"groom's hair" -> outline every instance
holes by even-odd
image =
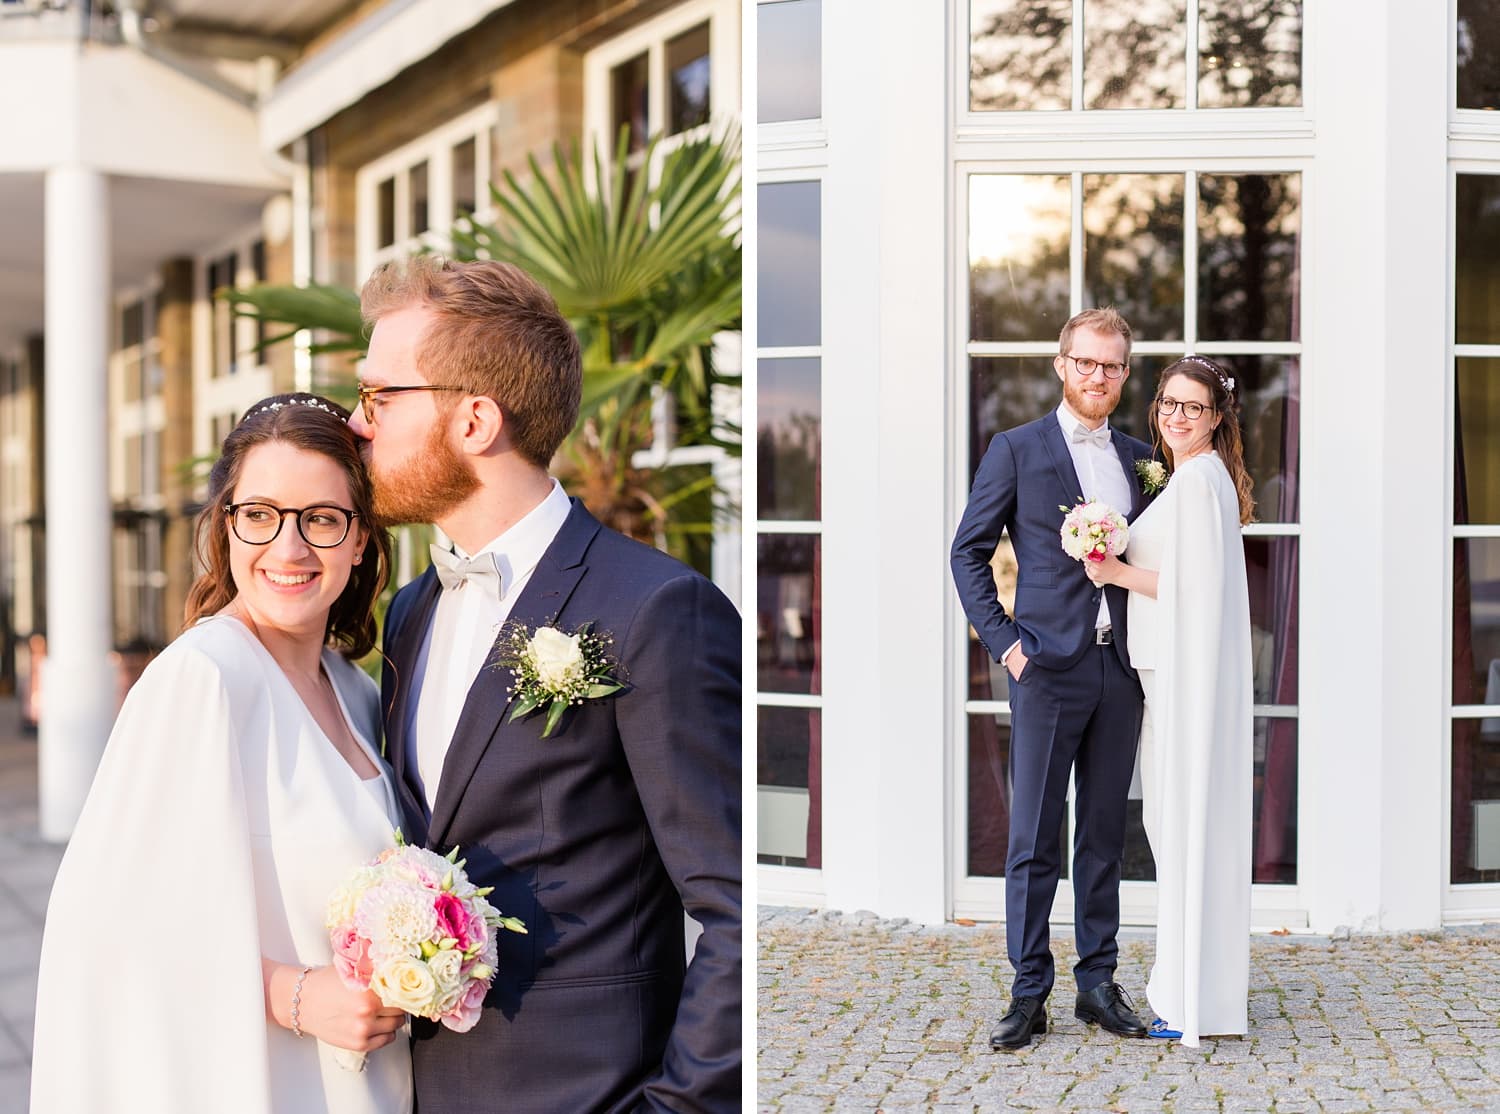
[[[1059,354],[1068,355],[1074,335],[1081,328],[1104,334],[1114,333],[1122,337],[1125,343],[1124,362],[1128,367],[1132,345],[1132,330],[1121,314],[1110,306],[1081,311],[1071,318],[1061,330],[1059,341]]]
[[[416,354],[417,367],[432,384],[459,387],[466,393],[490,397],[501,408],[510,442],[524,458],[544,469],[578,419],[582,384],[580,342],[548,291],[519,266],[496,261],[455,262],[430,254],[380,266],[367,280],[361,292],[361,313],[370,328],[384,315],[417,305],[433,310],[437,318],[420,340]]]

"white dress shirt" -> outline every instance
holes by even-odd
[[[1074,429],[1083,424],[1064,402],[1058,406],[1057,414],[1082,490],[1079,494],[1086,500],[1096,500],[1104,503],[1124,517],[1128,516],[1132,506],[1131,486],[1112,443],[1102,447],[1089,442],[1075,442],[1072,438]],[[1097,630],[1111,626],[1107,600],[1102,593],[1095,625]],[[1101,428],[1109,431],[1107,420]]]
[[[545,551],[556,537],[571,510],[571,502],[555,479],[551,493],[534,509],[473,556],[492,553],[500,573],[500,583],[467,581],[441,590],[417,673],[420,679],[408,757],[423,790],[429,811],[434,807],[441,770],[470,687],[491,656],[496,637]],[[460,558],[471,556],[454,547]]]

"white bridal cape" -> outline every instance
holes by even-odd
[[[331,1048],[282,1028],[266,1014],[260,957],[302,966],[332,962],[324,916],[327,897],[353,870],[392,843],[394,805],[386,775],[364,783],[324,735],[278,666],[254,635],[236,619],[219,615],[186,631],[149,665],[122,708],[51,892],[42,950],[32,1071],[32,1114],[138,1111],[156,1114],[402,1114],[412,1107],[409,1047],[403,1038],[371,1054],[363,1074],[338,1066]],[[322,659],[354,734],[382,767],[370,744],[379,732],[378,694],[372,681],[335,652]]]
[[[1127,556],[1130,564],[1159,571],[1157,599],[1131,592],[1128,602],[1129,652],[1146,696],[1140,749],[1145,827],[1156,863],[1158,901],[1155,960],[1146,993],[1155,1014],[1183,1033],[1182,1044],[1196,1048],[1201,1034],[1244,1034],[1247,1030],[1252,810],[1252,665],[1247,583],[1235,485],[1216,452],[1183,461],[1160,496],[1131,524]]]

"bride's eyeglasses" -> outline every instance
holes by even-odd
[[[224,505],[223,510],[229,516],[233,532],[243,542],[254,545],[268,545],[278,536],[287,515],[295,516],[298,532],[306,543],[317,548],[334,548],[341,544],[348,535],[352,519],[358,516],[356,512],[332,505],[317,505],[305,508],[281,508],[264,502],[245,502]]]
[[[1214,407],[1192,401],[1180,401],[1167,396],[1161,396],[1156,401],[1157,414],[1163,417],[1171,417],[1176,411],[1180,407],[1185,417],[1189,420],[1196,420],[1202,416],[1205,411],[1214,409]]]

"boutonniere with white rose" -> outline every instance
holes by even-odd
[[[1163,463],[1156,460],[1143,459],[1135,462],[1135,470],[1141,483],[1143,493],[1148,496],[1153,496],[1163,490],[1169,479],[1169,475]]]
[[[557,727],[567,707],[610,695],[625,687],[614,671],[619,667],[609,652],[613,639],[608,633],[594,632],[590,621],[569,632],[552,625],[529,626],[520,622],[505,624],[497,641],[496,665],[510,669],[516,679],[509,692],[515,700],[511,722],[541,709],[547,713],[541,736],[546,739]]]

